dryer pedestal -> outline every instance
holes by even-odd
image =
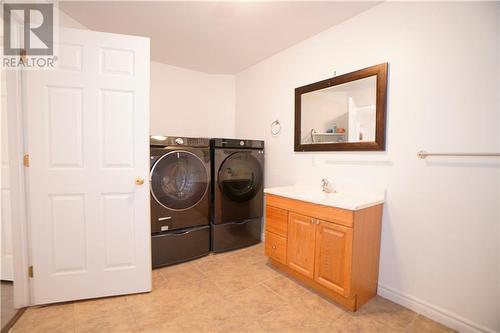
[[[212,224],[212,252],[223,252],[237,249],[260,243],[261,242],[262,222],[260,217],[255,219],[249,219],[239,222],[219,224]]]

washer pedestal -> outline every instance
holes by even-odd
[[[152,236],[152,256],[153,260],[152,264],[153,268],[169,265],[186,261],[207,255],[210,253],[210,226],[208,225],[199,227],[189,228],[156,234]]]

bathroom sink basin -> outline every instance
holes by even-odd
[[[316,188],[301,186],[286,186],[282,187],[267,188],[263,191],[266,193],[318,204],[351,210],[358,210],[383,203],[384,199],[383,196],[365,192],[335,192],[329,193],[323,192],[320,188]]]

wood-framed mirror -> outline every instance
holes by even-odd
[[[295,127],[294,148],[295,152],[312,151],[381,151],[385,150],[387,87],[388,63],[383,63],[300,87],[295,89]]]

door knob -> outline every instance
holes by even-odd
[[[138,185],[143,185],[144,183],[144,178],[142,177],[136,177],[135,180],[135,184]]]

